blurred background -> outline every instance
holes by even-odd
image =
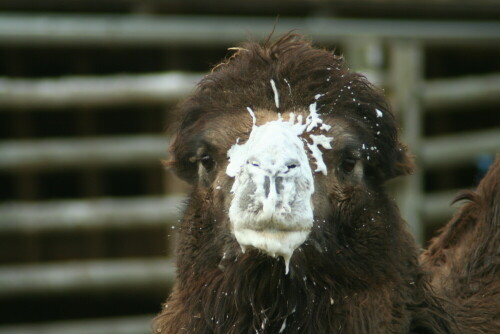
[[[449,219],[454,209],[449,205],[457,189],[474,187],[500,148],[500,1],[490,0],[256,0],[248,1],[204,0],[0,0],[0,334],[77,334],[149,334],[149,324],[170,290],[175,276],[172,253],[178,214],[187,186],[165,171],[160,162],[167,154],[170,111],[178,101],[189,94],[201,76],[229,54],[227,50],[252,36],[261,40],[270,33],[276,21],[276,36],[293,29],[311,38],[317,46],[333,49],[345,56],[350,67],[385,89],[401,124],[403,138],[415,154],[419,169],[413,176],[388,185],[421,246]]]

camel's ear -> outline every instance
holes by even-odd
[[[181,157],[182,158],[169,160],[166,165],[169,170],[173,172],[176,176],[190,184],[195,184],[198,180],[198,166],[197,162],[192,159]]]
[[[193,163],[189,161],[175,160],[170,160],[166,161],[162,161],[162,164],[169,170],[173,172],[176,176],[190,184],[196,183],[198,179],[197,167],[196,163]]]
[[[190,184],[196,183],[198,179],[198,173],[197,162],[195,158],[196,153],[193,151],[195,146],[191,140],[186,140],[186,139],[193,139],[190,137],[185,135],[185,140],[180,140],[178,136],[174,138],[169,149],[170,155],[170,159],[161,162],[164,166],[175,174],[180,178]]]
[[[413,173],[415,166],[414,162],[414,158],[409,152],[407,146],[399,142],[398,142],[392,156],[390,167],[386,170],[386,174],[385,176],[386,180],[401,176],[409,175]]]

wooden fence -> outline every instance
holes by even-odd
[[[426,169],[468,163],[481,154],[497,154],[500,150],[500,128],[429,138],[425,138],[422,119],[425,112],[439,113],[444,107],[500,101],[500,73],[459,78],[427,81],[423,79],[424,47],[428,45],[471,45],[500,44],[500,22],[454,22],[428,21],[304,19],[280,18],[276,34],[295,29],[320,43],[338,43],[344,46],[347,58],[355,69],[363,71],[385,86],[401,116],[404,139],[416,156],[419,167],[416,174],[406,179],[398,188],[400,205],[418,241],[423,242],[423,220],[447,218],[452,210],[448,206],[454,192],[424,193],[423,174]],[[162,44],[171,46],[214,45],[229,47],[247,38],[247,30],[257,38],[267,36],[275,20],[264,18],[209,17],[155,17],[124,15],[103,16],[93,15],[24,15],[0,14],[0,45],[29,47],[39,45],[63,46],[74,45],[102,46],[117,45],[131,47]],[[7,108],[22,113],[33,108],[41,108],[51,112],[63,112],[61,108],[107,106],[130,104],[168,104],[190,94],[201,73],[158,73],[150,74],[24,79],[0,78],[0,113]],[[37,202],[8,202],[0,204],[0,234],[101,228],[126,229],[136,224],[162,225],[176,220],[182,198],[177,196],[148,196],[137,198],[107,198],[88,200],[81,199]],[[0,298],[9,296],[116,288],[132,288],[148,285],[162,286],[174,280],[172,260],[153,258],[137,259],[92,261],[43,265],[9,265],[0,267]],[[169,139],[160,134],[104,138],[5,140],[0,143],[0,170],[15,170],[21,168],[33,170],[57,169],[72,166],[102,166],[126,164],[138,164],[163,159]],[[103,334],[134,333],[147,333],[150,315],[129,318],[0,327],[0,334],[69,333]],[[388,60],[386,67],[376,59],[378,53]]]

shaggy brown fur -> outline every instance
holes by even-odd
[[[439,236],[432,241],[430,247],[422,256],[422,263],[425,269],[432,273],[432,285],[438,294],[453,302],[445,304],[447,311],[455,316],[457,322],[464,333],[500,333],[500,172],[500,157],[481,182],[475,192],[467,191],[459,194],[454,201],[468,200],[456,214],[443,230]]]
[[[192,184],[193,188],[180,224],[177,251],[177,283],[154,324],[155,331],[172,334],[185,333],[333,333],[449,333],[458,331],[452,319],[443,308],[441,300],[431,291],[428,279],[419,265],[417,247],[395,205],[385,194],[383,187],[385,180],[411,172],[412,163],[397,138],[396,123],[382,94],[362,76],[347,70],[342,58],[324,50],[315,49],[300,36],[289,34],[270,45],[246,44],[226,62],[217,67],[201,81],[197,91],[178,108],[180,118],[176,138],[171,147],[172,159],[169,164],[178,175]],[[317,94],[324,94],[318,100],[318,110],[324,122],[333,126],[329,134],[335,138],[332,150],[323,151],[329,174],[315,173],[314,214],[314,227],[307,241],[293,253],[289,274],[285,275],[283,260],[270,257],[255,250],[242,253],[232,233],[227,215],[233,179],[226,175],[227,151],[238,139],[243,143],[248,137],[253,125],[246,107],[256,110],[258,123],[291,111],[306,115]],[[270,80],[274,80],[280,93],[280,109],[275,106]],[[351,173],[352,161],[363,171],[359,179]],[[378,118],[376,108],[384,114]]]

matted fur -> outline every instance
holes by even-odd
[[[396,123],[382,94],[361,75],[347,70],[342,58],[324,50],[314,48],[300,36],[289,34],[271,44],[246,43],[226,62],[218,66],[201,81],[195,93],[179,107],[179,120],[176,137],[171,147],[172,160],[168,163],[176,173],[194,186],[180,224],[177,251],[177,282],[160,315],[154,320],[154,331],[165,333],[213,333],[228,334],[251,333],[371,333],[444,333],[457,332],[453,321],[442,306],[442,301],[431,290],[426,276],[418,263],[418,249],[395,205],[384,193],[383,184],[387,179],[411,172],[412,163],[397,137]],[[283,260],[269,257],[254,249],[243,254],[232,233],[227,215],[232,179],[225,174],[227,163],[226,151],[239,139],[241,143],[248,138],[252,125],[247,107],[268,118],[278,113],[293,112],[305,114],[317,94],[325,94],[318,99],[318,110],[325,123],[332,125],[333,149],[324,153],[329,172],[327,176],[315,173],[315,223],[308,240],[293,253],[289,275],[285,275]],[[357,146],[363,170],[363,180],[356,180],[342,171],[342,156],[349,146]],[[269,83],[273,78],[280,95],[280,109],[275,107],[273,91]],[[202,164],[202,156],[211,158],[209,167]],[[376,152],[360,148],[376,146]]]
[[[432,273],[432,285],[437,293],[453,302],[445,304],[447,311],[454,316],[463,333],[500,333],[500,173],[500,157],[480,183],[476,191],[466,191],[458,195],[454,201],[467,201],[444,228],[439,236],[432,240],[430,247],[422,256],[422,263],[425,269]]]

